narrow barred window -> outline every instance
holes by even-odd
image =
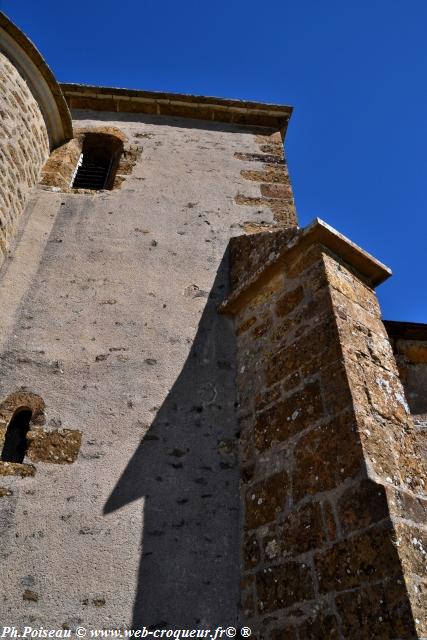
[[[123,143],[117,138],[111,135],[99,133],[87,133],[84,138],[82,150],[77,166],[72,179],[72,187],[77,189],[90,189],[95,190],[108,189],[112,189],[117,168],[123,148]]]

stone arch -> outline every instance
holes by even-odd
[[[24,407],[28,408],[32,412],[31,424],[43,425],[45,421],[44,413],[45,407],[45,402],[40,396],[32,392],[23,390],[19,390],[8,395],[0,404],[0,425],[4,425],[9,423],[17,409]]]
[[[51,150],[57,147],[73,137],[73,133],[71,116],[66,102],[61,90],[53,74],[38,50],[22,31],[8,19],[6,15],[0,12],[0,50],[17,70],[25,81],[34,97],[39,107],[45,122]]]
[[[45,420],[44,414],[45,404],[42,398],[35,393],[19,390],[8,395],[0,404],[0,448],[1,452],[0,475],[10,475],[16,473],[20,475],[33,475],[35,470],[33,465],[23,464],[24,458],[27,454],[28,444],[28,433],[33,426],[44,424]]]

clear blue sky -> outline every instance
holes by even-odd
[[[301,226],[319,216],[391,267],[395,275],[378,289],[384,318],[427,322],[426,269],[427,211],[427,0],[301,0],[218,0],[208,3],[192,0],[93,0],[65,2],[58,0],[0,0],[0,8],[32,38],[60,81],[193,93],[259,100],[293,105],[295,109],[287,136],[286,147]]]

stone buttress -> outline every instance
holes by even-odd
[[[241,429],[240,444],[243,523],[242,595],[245,620],[259,637],[292,640],[338,638],[421,638],[427,634],[425,607],[426,571],[426,464],[422,454],[422,432],[414,428],[373,288],[390,275],[388,269],[319,220],[303,230],[263,234],[231,241],[233,293],[223,305],[221,311],[234,315],[238,345],[237,363]]]

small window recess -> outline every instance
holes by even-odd
[[[5,462],[22,463],[25,457],[27,449],[27,439],[26,437],[30,427],[30,423],[32,416],[32,411],[29,407],[21,406],[14,413],[8,425],[6,432],[5,439],[1,455],[1,460]]]
[[[93,190],[112,189],[114,182],[115,175],[123,149],[123,144],[121,140],[111,135],[99,133],[87,133],[84,138],[82,149],[71,183],[71,187],[77,189],[86,189]]]

